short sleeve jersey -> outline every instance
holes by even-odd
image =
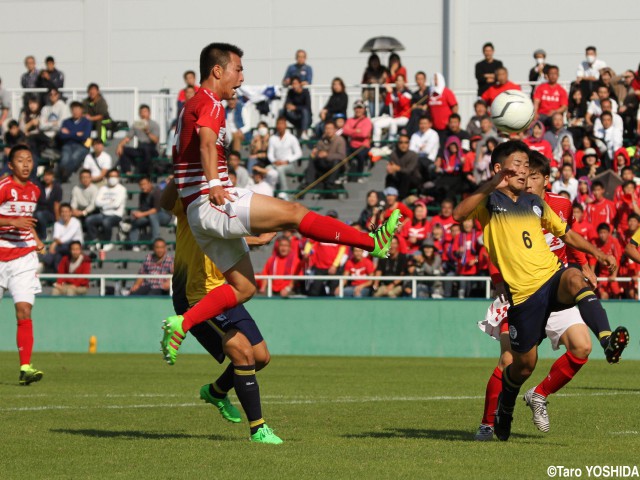
[[[233,185],[228,176],[228,169],[225,154],[225,134],[226,130],[225,115],[225,110],[219,98],[207,88],[201,87],[195,95],[184,106],[179,116],[176,134],[176,143],[173,148],[173,160],[175,181],[185,210],[189,204],[202,195],[208,195],[209,189],[201,162],[199,133],[201,128],[209,128],[215,132],[217,136],[216,146],[218,161],[218,176],[224,188],[233,191]]]
[[[0,181],[0,218],[25,217],[32,217],[35,210],[40,193],[40,189],[28,180],[23,186],[15,181],[11,175]],[[30,229],[18,229],[12,226],[1,226],[0,231],[0,261],[7,262],[26,255],[36,250],[36,241]]]
[[[184,211],[180,202],[176,202],[173,211],[177,218],[176,239],[176,248],[174,257],[173,288],[173,301],[176,312],[181,314],[200,300],[211,290],[225,283],[224,275],[219,271],[215,265],[201,250],[192,234]]]
[[[495,191],[478,206],[470,216],[481,223],[484,234],[484,243],[494,265],[498,265],[508,288],[512,304],[516,305],[525,301],[553,276],[563,265],[559,258],[550,251],[544,235],[543,229],[558,237],[564,236],[568,229],[568,225],[560,219],[542,199],[535,195],[526,193],[521,194],[515,202],[501,191]]]

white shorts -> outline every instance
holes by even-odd
[[[9,291],[13,298],[14,303],[24,302],[33,305],[35,300],[35,295],[41,292],[42,290],[37,270],[39,265],[37,253],[34,251],[22,257],[6,262],[0,262],[0,300],[3,296],[5,291]]]
[[[550,341],[553,350],[558,350],[560,346],[560,338],[572,325],[579,324],[585,324],[580,314],[578,308],[574,306],[575,307],[557,312],[552,312],[549,317],[545,328],[545,332]],[[478,323],[478,327],[494,339],[499,340],[501,332],[501,324],[496,325],[495,320],[497,317],[496,306],[499,302],[496,300],[489,308],[487,312],[486,318]],[[508,319],[503,320],[508,322]]]
[[[187,219],[195,239],[202,250],[216,265],[220,271],[224,273],[234,266],[249,250],[244,237],[251,235],[250,228],[250,205],[253,192],[245,189],[236,188],[237,196],[235,201],[231,202],[227,200],[223,206],[212,205],[207,195],[203,195],[188,206],[187,211]]]

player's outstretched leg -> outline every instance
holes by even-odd
[[[226,369],[214,383],[203,385],[200,389],[200,398],[204,401],[212,405],[217,408],[223,418],[233,423],[240,423],[242,419],[239,410],[229,401],[228,392],[234,387],[234,366],[230,363]]]

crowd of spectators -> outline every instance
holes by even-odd
[[[483,59],[476,64],[477,98],[471,118],[461,118],[456,96],[441,73],[414,72],[415,89],[409,89],[409,72],[395,52],[384,66],[376,53],[370,55],[361,82],[361,94],[350,103],[343,79],[333,78],[330,96],[320,112],[313,112],[308,86],[313,84],[313,72],[304,50],[298,50],[281,83],[287,89],[273,131],[265,120],[252,126],[245,97],[233,98],[226,106],[230,175],[237,185],[265,194],[286,196],[312,184],[326,198],[335,198],[345,181],[366,182],[367,171],[383,158],[386,170],[384,182],[369,193],[365,209],[355,223],[364,230],[376,225],[394,208],[401,208],[406,219],[392,247],[389,259],[374,263],[365,252],[327,244],[316,244],[288,232],[280,236],[262,273],[294,275],[303,273],[390,276],[474,276],[487,274],[488,260],[481,233],[473,221],[457,225],[450,216],[456,201],[490,177],[490,155],[497,144],[517,137],[548,158],[552,166],[550,190],[574,201],[576,226],[586,238],[620,259],[619,276],[639,276],[635,264],[623,256],[624,247],[640,222],[640,188],[635,175],[640,172],[639,126],[640,72],[630,69],[618,75],[598,56],[596,47],[587,47],[574,75],[561,79],[559,68],[548,61],[545,50],[536,50],[526,86],[512,82],[507,67],[494,56],[494,46],[490,42],[482,46]],[[138,249],[142,231],[152,240],[159,237],[160,227],[169,225],[173,217],[159,207],[160,188],[151,182],[161,170],[158,165],[160,129],[148,105],[139,105],[139,116],[116,146],[114,159],[104,148],[111,119],[108,105],[95,82],[89,85],[83,102],[68,102],[61,92],[65,79],[50,56],[39,71],[32,56],[26,58],[21,84],[25,88],[45,88],[47,93],[25,94],[21,112],[10,112],[10,102],[0,82],[0,114],[5,151],[17,143],[28,143],[38,163],[46,166],[38,181],[43,189],[36,214],[39,235],[51,242],[42,264],[48,269],[78,271],[87,260],[76,246],[86,241],[101,243],[94,249],[112,250],[116,238],[133,242],[128,248]],[[415,293],[412,282],[353,280],[344,284],[345,295],[442,297],[484,295],[484,282],[440,280],[419,283]],[[526,132],[508,135],[497,131],[490,119],[491,102],[504,90],[530,88],[535,108],[535,120]],[[277,281],[271,287],[276,294],[334,295],[338,291],[335,282]],[[636,294],[632,284],[610,279],[599,288],[601,296],[628,297]],[[156,241],[144,271],[168,271],[169,263],[161,254],[163,240]],[[187,71],[176,102],[179,107],[199,90],[194,71]],[[139,180],[138,204],[127,211],[128,193],[121,178]],[[165,284],[136,283],[130,292],[166,293]],[[84,285],[57,284],[57,294],[82,293]],[[290,176],[304,159],[307,167],[299,184],[293,185]],[[75,180],[69,199],[63,198],[60,184]],[[334,169],[348,155],[350,160],[340,169]]]

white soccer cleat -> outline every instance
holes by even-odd
[[[493,426],[487,425],[485,424],[481,424],[478,429],[475,435],[475,441],[489,441],[493,440],[494,434],[494,430]]]
[[[541,431],[547,433],[550,429],[550,425],[547,407],[548,403],[546,397],[543,396],[534,392],[535,387],[531,387],[525,394],[523,398],[527,405],[531,408],[533,415],[532,419],[535,426]]]

